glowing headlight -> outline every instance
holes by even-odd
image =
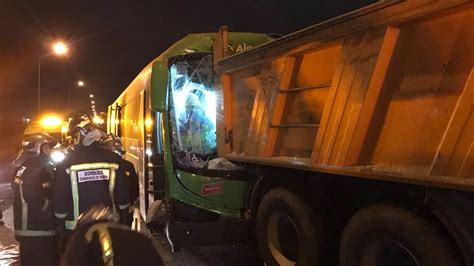
[[[56,127],[61,125],[62,121],[62,120],[60,117],[51,115],[52,116],[45,116],[41,121],[42,126],[46,128],[51,128]]]
[[[102,119],[102,118],[98,116],[94,116],[93,119],[93,123],[98,124],[96,125],[100,125],[104,123],[104,119]]]
[[[53,161],[57,163],[62,161],[65,157],[65,154],[61,151],[53,151],[50,156]]]

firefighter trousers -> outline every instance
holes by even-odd
[[[55,236],[45,236],[43,237],[23,237],[20,241],[20,260],[22,266],[58,266],[58,255],[57,240]]]

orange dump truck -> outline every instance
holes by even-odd
[[[217,128],[218,155],[245,167],[257,180],[249,194],[249,210],[245,215],[255,221],[256,235],[262,256],[269,264],[326,265],[474,265],[474,106],[474,16],[473,1],[457,1],[410,0],[406,1],[382,1],[353,12],[301,30],[244,52],[226,57],[226,33],[214,47],[218,85]]]

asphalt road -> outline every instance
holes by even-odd
[[[255,249],[251,247],[235,246],[204,247],[184,249],[180,252],[172,253],[170,248],[166,239],[162,237],[154,237],[153,241],[157,249],[165,264],[166,265],[240,265],[264,265],[262,261],[258,259]]]
[[[19,265],[19,249],[18,242],[15,240],[13,230],[13,217],[11,205],[12,203],[12,192],[9,183],[0,183],[0,209],[3,214],[3,220],[6,224],[0,227],[0,265]]]
[[[226,246],[224,247],[207,247],[184,249],[180,252],[175,253],[171,253],[168,245],[165,239],[155,238],[154,241],[156,247],[166,266],[167,265],[264,265],[261,260],[259,260],[254,249],[249,247]]]
[[[263,263],[259,260],[255,249],[251,247],[234,246],[214,247],[207,247],[184,249],[180,252],[172,253],[167,241],[164,237],[153,236],[152,240],[156,248],[166,265],[257,265],[263,265]],[[0,207],[3,211],[4,216],[5,226],[0,226],[0,265],[19,265],[18,244],[14,239],[12,210],[11,206],[12,202],[11,200],[12,194],[9,183],[0,183]]]

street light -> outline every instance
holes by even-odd
[[[61,41],[58,41],[53,44],[51,48],[52,52],[49,53],[40,57],[38,61],[38,83],[37,87],[38,101],[38,118],[41,114],[41,60],[48,56],[52,55],[53,54],[57,56],[64,56],[68,53],[68,48],[65,44],[65,43]]]
[[[67,54],[68,50],[68,48],[65,43],[61,41],[57,41],[57,42],[53,44],[52,48],[54,53],[57,55],[63,55]]]
[[[89,97],[91,101],[90,104],[91,102],[91,109],[94,116],[94,117],[97,116],[96,110],[95,108],[95,104],[94,95],[92,94],[90,94]]]
[[[85,85],[83,81],[79,80],[77,83],[78,86],[83,87]]]

